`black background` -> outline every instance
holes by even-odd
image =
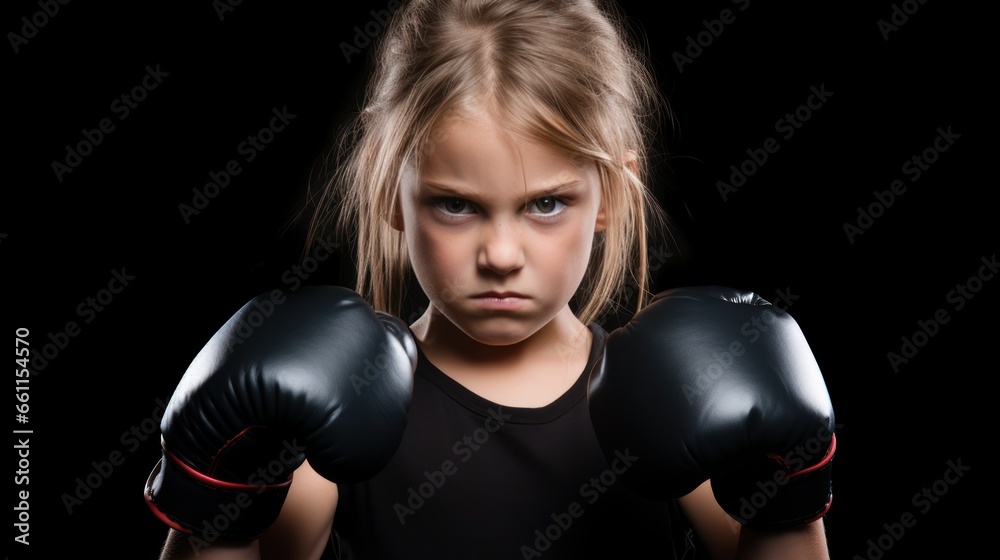
[[[828,382],[839,424],[835,501],[826,521],[833,558],[908,558],[922,553],[967,556],[982,542],[994,489],[984,443],[993,439],[986,412],[996,370],[996,283],[982,261],[996,258],[994,159],[982,156],[992,133],[992,64],[986,49],[992,26],[972,3],[925,2],[716,2],[619,3],[632,24],[640,27],[658,80],[676,118],[673,129],[663,128],[656,188],[679,227],[680,250],[661,247],[656,289],[711,282],[753,290],[774,301],[791,293],[790,311],[808,336]],[[25,43],[5,48],[7,114],[4,199],[0,243],[9,333],[28,327],[33,351],[55,353],[31,378],[29,423],[30,435],[30,546],[11,543],[12,557],[42,557],[70,547],[108,557],[155,558],[166,531],[143,504],[142,485],[159,456],[158,434],[145,432],[201,345],[245,302],[262,291],[288,287],[282,276],[298,261],[303,241],[301,224],[286,227],[333,138],[336,127],[359,103],[369,49],[347,60],[341,49],[389,2],[270,3],[248,0],[222,15],[207,0],[196,3],[69,3],[46,19],[38,2],[7,2],[3,31],[24,34],[22,17],[44,23]],[[285,106],[295,119],[188,224],[177,209],[238,154],[238,145]],[[51,166],[106,117],[116,126],[61,182]],[[781,146],[725,201],[716,186],[771,136]],[[941,308],[949,318],[897,372],[886,358]],[[844,230],[898,178],[907,188],[852,242]],[[949,128],[958,137],[916,181],[902,166]],[[831,94],[787,140],[775,128],[779,119],[806,103],[812,85]],[[164,78],[122,121],[113,101],[141,83],[148,67],[161,69]],[[76,309],[123,271],[134,278],[100,313],[82,316]],[[726,8],[736,17],[681,69],[675,59]],[[348,258],[340,253],[308,277],[308,283],[343,283]],[[905,22],[885,37],[877,22],[918,6]],[[944,494],[924,512],[912,498],[934,484]],[[949,292],[969,281],[978,292],[959,310]],[[970,467],[960,479],[942,483],[950,462]],[[917,522],[900,535],[887,530],[909,512]],[[120,464],[101,477],[93,473],[116,453]],[[88,477],[101,483],[86,496],[78,485]],[[69,320],[80,326],[74,337],[59,335]],[[123,438],[135,426],[146,441]],[[877,540],[889,551],[870,549]],[[67,495],[80,501],[67,509]]]

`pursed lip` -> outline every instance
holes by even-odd
[[[473,298],[522,298],[526,300],[527,296],[516,292],[501,292],[491,291],[474,295]]]
[[[490,291],[474,295],[470,299],[474,302],[472,305],[481,310],[490,314],[500,313],[515,312],[522,310],[527,305],[528,297],[516,292],[507,291],[503,292],[497,291]]]

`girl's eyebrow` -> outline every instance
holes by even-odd
[[[548,186],[541,187],[527,194],[527,199],[530,200],[546,196],[552,196],[566,193],[576,188],[581,182],[577,179],[563,182]],[[433,181],[425,180],[420,180],[420,184],[440,193],[454,196],[458,198],[469,199],[476,199],[478,194],[463,190],[459,187],[447,185]]]

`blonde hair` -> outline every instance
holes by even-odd
[[[577,162],[594,163],[599,171],[608,227],[595,235],[591,262],[571,305],[578,318],[586,325],[620,304],[627,284],[637,293],[636,311],[648,300],[647,237],[667,230],[668,220],[647,185],[649,171],[648,150],[661,100],[651,74],[637,48],[627,42],[625,21],[610,3],[588,0],[411,0],[395,12],[377,51],[364,107],[339,138],[332,173],[313,200],[316,206],[306,239],[309,246],[332,224],[336,235],[356,251],[356,290],[377,309],[401,316],[412,272],[402,232],[390,227],[390,218],[397,210],[401,175],[405,165],[433,151],[441,120],[456,112],[474,107],[487,108],[494,119],[521,136],[561,149]]]

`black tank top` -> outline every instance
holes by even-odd
[[[694,538],[675,501],[657,502],[641,498],[619,483],[617,474],[636,460],[624,450],[609,462],[601,452],[590,422],[586,396],[588,373],[601,357],[608,332],[592,322],[593,341],[588,364],[572,387],[548,406],[537,408],[504,407],[477,395],[440,371],[420,352],[407,428],[397,454],[380,474],[365,483],[340,486],[333,534],[325,557],[346,560],[432,559],[437,560],[492,560],[632,558],[695,559]]]

